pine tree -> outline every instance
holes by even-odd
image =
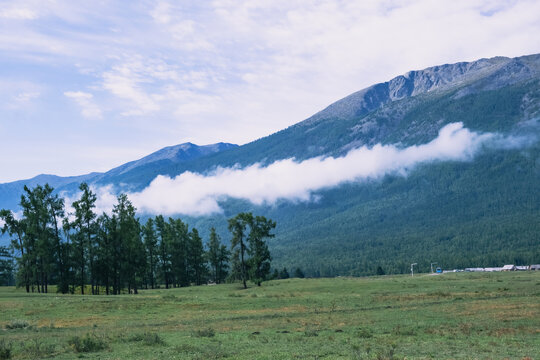
[[[239,267],[239,275],[245,289],[247,288],[248,271],[247,256],[248,245],[246,242],[246,229],[253,219],[252,213],[240,213],[227,221],[229,230],[232,234],[231,246],[231,250],[233,253],[233,260]]]
[[[136,216],[136,209],[129,200],[126,194],[120,194],[117,198],[117,204],[113,207],[113,212],[116,216],[118,220],[118,232],[119,242],[123,250],[121,261],[122,265],[121,267],[123,276],[128,288],[128,292],[137,294],[139,286],[144,276],[145,260],[145,255],[144,246],[140,236],[140,224]]]
[[[38,292],[44,293],[48,292],[48,285],[54,273],[55,267],[55,233],[52,227],[52,218],[49,209],[49,200],[52,195],[53,189],[47,184],[44,186],[37,186],[31,190],[26,185],[24,188],[25,193],[21,196],[21,200],[20,204],[23,211],[24,232],[23,241],[25,244],[28,268],[28,273],[32,290],[36,287]]]
[[[85,273],[88,265],[91,278],[92,293],[94,293],[94,274],[95,245],[94,243],[96,231],[96,222],[95,224],[96,215],[93,210],[95,208],[96,196],[90,189],[87,183],[81,183],[79,189],[82,191],[81,198],[72,204],[75,211],[74,215],[75,217],[74,221],[70,224],[70,228],[75,230],[75,234],[71,236],[73,242],[74,254],[74,260],[77,271],[78,282],[81,289],[81,294],[84,294],[87,274]]]
[[[170,245],[170,235],[169,224],[165,222],[165,221],[162,215],[158,215],[155,219],[155,223],[157,231],[158,237],[159,263],[160,272],[161,276],[167,290],[169,288],[171,273],[172,262],[171,258]]]
[[[288,279],[290,276],[286,268],[284,267],[280,272],[279,274],[279,278],[282,279]]]
[[[64,199],[52,194],[53,189],[46,184],[45,188],[48,194],[46,198],[47,205],[50,213],[50,216],[54,231],[52,235],[54,240],[53,244],[55,255],[57,279],[57,292],[60,292],[64,294],[69,292],[69,287],[71,279],[69,268],[70,266],[70,249],[69,244],[63,241],[60,231],[61,229],[61,225],[65,215],[64,210]]]
[[[117,214],[113,213],[106,223],[106,228],[109,236],[108,240],[110,243],[110,251],[108,254],[110,257],[112,288],[112,293],[116,295],[120,294],[123,286],[123,280],[125,276],[123,277],[125,253],[125,245],[121,236],[120,235],[119,220]]]
[[[27,293],[30,292],[30,267],[28,251],[25,239],[25,229],[26,225],[25,221],[16,219],[11,211],[3,209],[4,210],[0,210],[0,219],[2,219],[4,223],[0,233],[4,234],[7,232],[12,239],[12,248],[19,252],[21,256],[17,258],[18,267],[17,265],[18,270],[17,274],[20,279],[20,283],[22,283],[25,288]]]
[[[206,258],[202,240],[196,228],[193,228],[189,235],[188,258],[188,262],[191,276],[191,280],[197,285],[201,285],[202,283],[206,281],[206,277],[208,270],[206,264]]]
[[[194,277],[190,266],[189,251],[189,241],[190,243],[188,225],[184,223],[181,219],[177,219],[169,218],[170,240],[170,244],[169,248],[171,261],[171,270],[174,286],[189,286]]]
[[[156,288],[155,287],[156,268],[158,260],[158,242],[156,232],[154,225],[154,220],[151,218],[149,218],[144,226],[142,230],[145,244],[147,261],[148,265],[148,279],[150,283],[152,289]]]
[[[97,218],[96,222],[97,226],[96,243],[96,261],[95,265],[98,270],[96,273],[96,280],[98,284],[105,287],[105,292],[108,296],[111,292],[111,286],[114,281],[114,263],[116,227],[116,221],[104,213]]]
[[[270,238],[275,236],[269,232],[276,227],[276,223],[271,220],[267,219],[263,216],[257,216],[251,219],[250,224],[250,232],[248,237],[249,247],[248,252],[250,256],[249,263],[250,275],[250,279],[260,287],[262,281],[267,280],[270,273],[270,266],[271,256],[266,243],[265,238]]]
[[[211,273],[211,279],[217,284],[223,282],[227,275],[227,271],[229,258],[229,254],[230,254],[225,245],[220,243],[220,238],[213,226],[210,230],[210,236],[208,244],[207,258],[210,265]]]
[[[14,268],[13,259],[12,255],[6,246],[0,246],[0,286],[5,285],[9,286],[13,284],[13,272]]]

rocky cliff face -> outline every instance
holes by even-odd
[[[309,125],[326,120],[347,119],[364,115],[391,102],[434,91],[443,91],[473,83],[483,78],[482,84],[476,84],[485,90],[494,89],[539,76],[540,68],[540,55],[533,55],[517,58],[498,57],[470,62],[464,62],[437,66],[417,71],[412,71],[383,83],[377,84],[354,93],[334,103],[300,124]],[[467,89],[462,93],[467,94],[480,89]]]

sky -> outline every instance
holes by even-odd
[[[409,71],[436,65],[496,56],[512,57],[540,52],[540,0],[508,1],[485,0],[419,1],[237,0],[191,1],[94,1],[90,4],[66,0],[0,0],[0,183],[29,178],[42,173],[66,176],[106,170],[146,155],[163,147],[189,141],[201,145],[223,141],[242,144],[270,134],[302,120],[350,93]]]

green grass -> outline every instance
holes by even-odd
[[[261,288],[253,287],[243,291],[238,284],[142,291],[140,295],[97,296],[28,294],[13,288],[0,288],[0,355],[3,347],[12,359],[52,358],[60,359],[328,359],[535,359],[540,353],[540,272],[481,274],[461,273],[436,276],[420,275],[413,278],[402,276],[320,279],[294,279],[266,282]]]

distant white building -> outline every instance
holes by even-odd
[[[540,271],[540,264],[535,264],[537,265],[531,265],[529,269],[535,271]]]
[[[485,270],[483,271],[490,272],[499,272],[503,270],[503,268],[501,267],[487,267],[483,269]]]
[[[512,264],[513,265],[504,265],[502,269],[502,271],[514,271],[516,270],[516,266]]]
[[[515,269],[517,271],[525,271],[529,270],[529,266],[516,266]]]

